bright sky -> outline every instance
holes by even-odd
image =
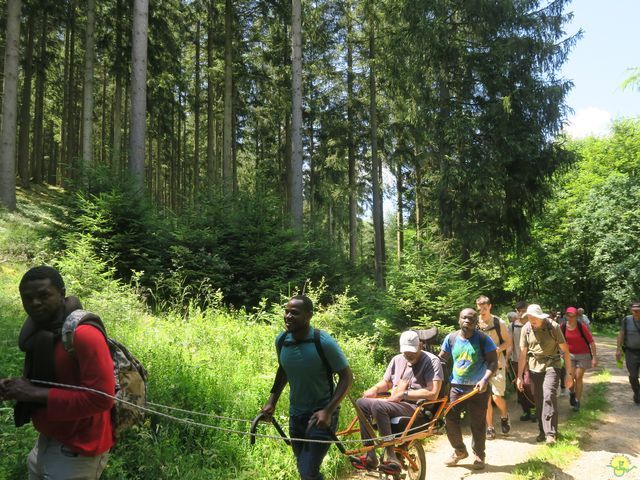
[[[640,18],[640,0],[574,0],[567,9],[574,12],[573,22],[566,27],[567,34],[572,34],[583,28],[583,38],[577,42],[562,70],[563,76],[574,81],[574,87],[567,97],[567,104],[574,110],[574,114],[568,117],[569,123],[566,129],[571,136],[578,138],[592,134],[599,135],[607,134],[612,119],[623,117],[640,117],[640,92],[636,90],[622,90],[620,86],[625,79],[630,76],[629,68],[640,67],[640,29],[638,25]]]

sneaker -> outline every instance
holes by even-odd
[[[635,404],[640,404],[640,394],[636,393],[634,393],[633,400]]]
[[[445,461],[445,465],[449,467],[455,466],[459,461],[464,459],[468,457],[468,453],[466,450],[462,452],[454,451],[453,453],[449,459]]]
[[[565,387],[561,387],[559,395],[561,396],[565,396],[567,395],[567,391]]]
[[[547,435],[545,441],[546,444],[549,445],[554,445],[556,442],[556,437],[553,435]]]
[[[487,427],[486,438],[487,439],[491,440],[495,439],[496,435],[495,429],[493,427],[489,427],[488,429]]]
[[[570,392],[569,397],[569,402],[572,407],[575,407],[576,403],[576,397],[574,392]]]
[[[536,442],[542,442],[546,440],[546,435],[543,433],[539,433],[537,437],[536,438]]]
[[[508,434],[510,430],[510,426],[509,417],[505,417],[507,418],[502,418],[500,419],[501,425],[501,430],[504,435]]]
[[[520,416],[519,420],[522,421],[530,421],[532,416],[530,411],[528,411],[524,413]]]
[[[485,468],[485,461],[478,456],[476,454],[472,467],[475,470],[481,470]]]
[[[580,409],[580,401],[576,400],[573,406],[573,410],[574,412],[578,412]]]
[[[531,414],[531,419],[530,417],[531,422],[537,422],[537,414],[535,410],[536,409],[532,409]]]

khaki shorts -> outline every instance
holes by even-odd
[[[57,441],[40,434],[38,439],[27,460],[29,475],[29,480],[98,480],[106,466],[109,456],[108,452],[92,457],[79,456]]]
[[[496,372],[490,379],[489,382],[491,385],[492,395],[499,396],[503,397],[505,392],[506,386],[506,377],[504,368],[499,368]]]
[[[592,357],[588,354],[572,354],[571,357],[572,368],[579,368],[587,370],[591,367]]]

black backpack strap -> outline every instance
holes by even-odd
[[[326,372],[327,379],[332,397],[333,397],[334,391],[333,371],[324,352],[321,342],[320,336],[322,331],[318,329],[314,328],[314,332],[313,339],[306,339],[299,341],[292,341],[286,342],[286,338],[287,332],[284,332],[282,336],[278,338],[276,346],[279,368],[283,368],[280,360],[280,356],[282,349],[285,345],[289,345],[313,342],[324,367]]]
[[[448,341],[451,352],[451,356],[453,357],[453,348],[457,337],[460,333],[460,330],[456,330],[449,335],[449,339]]]
[[[593,354],[591,352],[590,344],[583,330],[583,323],[579,320],[577,320],[577,327],[579,332],[585,343],[588,347],[591,358],[593,358]],[[566,342],[566,334],[567,322],[564,322],[560,324],[560,327]]]
[[[278,361],[279,366],[281,367],[280,355],[286,339],[287,332],[285,331],[278,339],[276,344],[276,348]]]
[[[592,359],[593,357],[593,353],[592,355],[590,344],[583,330],[583,323],[579,320],[577,320],[578,329],[585,343],[589,349],[589,353],[591,357]]]
[[[325,368],[327,377],[328,385],[329,383],[331,397],[333,397],[334,391],[333,371],[331,366],[327,359],[322,346],[320,336],[321,330],[314,328],[314,343],[318,354]]]
[[[501,334],[501,329],[500,320],[497,316],[493,316],[493,329],[495,329],[501,346],[504,342],[503,338]]]

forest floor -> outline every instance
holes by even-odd
[[[585,374],[585,398],[589,393],[589,384],[593,384],[601,368],[609,371],[611,376],[607,391],[608,410],[579,439],[580,455],[562,468],[553,468],[552,478],[559,480],[584,479],[607,479],[640,480],[640,406],[633,403],[626,368],[618,369],[615,363],[615,339],[598,336],[596,340],[598,347],[599,368]],[[538,424],[518,421],[522,412],[513,395],[508,400],[512,425],[511,432],[507,435],[498,434],[496,440],[486,440],[486,468],[482,471],[471,470],[472,455],[455,467],[446,467],[443,462],[453,453],[445,434],[437,437],[424,444],[427,455],[427,480],[451,480],[464,479],[471,476],[478,479],[505,479],[514,478],[513,472],[517,465],[529,460],[545,447],[535,443]],[[562,435],[563,423],[573,415],[567,396],[559,396],[558,401],[560,412],[560,423],[559,430]],[[363,473],[359,473],[346,478],[354,479],[378,478]],[[626,461],[628,466],[619,471],[611,466]],[[470,452],[471,439],[468,433],[464,438]],[[495,424],[499,427],[496,410],[494,409]],[[468,425],[462,429],[468,431]]]

